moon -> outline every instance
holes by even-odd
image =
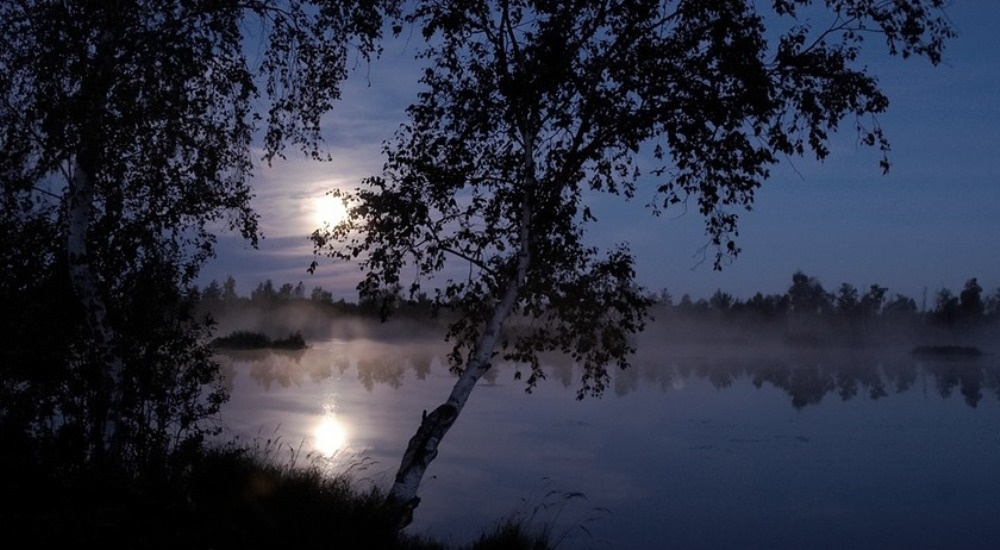
[[[322,227],[327,225],[334,226],[343,221],[347,213],[347,207],[341,199],[328,195],[324,195],[314,201],[314,210],[313,215],[314,221],[317,226]]]
[[[313,430],[314,448],[325,456],[331,456],[346,445],[348,435],[345,426],[332,415],[326,415]]]

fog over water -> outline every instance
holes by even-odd
[[[543,361],[546,377],[530,395],[513,376],[517,366],[498,362],[472,394],[467,408],[443,442],[421,488],[422,501],[410,530],[463,544],[503,515],[522,513],[552,523],[565,548],[990,548],[1000,537],[1000,476],[995,467],[1000,448],[1000,366],[990,328],[978,334],[909,329],[859,335],[840,328],[807,331],[808,338],[789,338],[796,327],[717,326],[711,319],[661,316],[640,337],[632,368],[614,372],[604,397],[576,400],[579,373],[570,359],[553,354]],[[277,440],[283,448],[317,457],[334,472],[351,467],[361,481],[388,485],[422,413],[443,401],[455,379],[446,367],[442,325],[406,318],[380,324],[369,319],[321,323],[307,314],[295,319],[311,347],[295,352],[247,351],[219,354],[233,394],[221,417],[229,435]],[[978,345],[985,354],[972,358],[921,358],[909,353],[918,344]],[[222,319],[224,329],[290,328],[291,312],[258,318]]]

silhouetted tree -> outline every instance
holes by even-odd
[[[874,116],[888,105],[873,76],[856,64],[862,36],[878,32],[894,53],[924,55],[937,64],[944,40],[952,33],[939,9],[941,0],[888,3],[865,0],[826,3],[836,15],[831,26],[817,28],[796,13],[805,1],[775,1],[776,31],[769,37],[758,3],[741,0],[710,2],[623,0],[606,2],[492,1],[417,2],[407,19],[429,40],[421,55],[429,64],[421,80],[425,87],[394,140],[387,145],[384,174],[366,179],[360,191],[336,194],[351,205],[344,223],[312,234],[318,253],[361,264],[365,274],[359,292],[390,306],[402,290],[412,295],[449,265],[466,265],[461,278],[436,281],[436,303],[459,310],[448,336],[456,343],[449,363],[460,376],[447,401],[424,416],[403,458],[388,499],[402,510],[404,523],[418,501],[417,488],[441,441],[463,409],[472,390],[498,355],[526,366],[528,388],[543,377],[537,354],[550,350],[566,351],[583,365],[579,396],[603,393],[609,380],[607,365],[628,366],[632,334],[643,327],[648,297],[634,282],[633,258],[624,244],[605,254],[585,243],[584,228],[596,219],[583,198],[599,191],[631,198],[641,183],[655,190],[654,212],[690,200],[703,215],[716,269],[737,253],[737,209],[749,206],[772,165],[787,155],[828,156],[827,136],[845,116],[856,122],[862,143],[889,149]],[[516,338],[503,337],[507,320],[521,316],[537,320]],[[642,149],[651,153],[650,166],[640,166]]]
[[[271,279],[267,279],[259,284],[250,294],[250,302],[259,307],[268,308],[273,307],[277,301],[278,294]]]
[[[860,313],[859,294],[857,289],[852,285],[848,283],[843,283],[837,293],[836,300],[836,310],[844,317],[851,320],[856,319]]]
[[[997,288],[984,302],[984,312],[991,322],[995,322],[1000,321],[1000,288]]]
[[[294,290],[294,286],[289,283],[284,283],[278,290],[276,296],[277,300],[282,303],[287,303],[291,301],[293,297]]]
[[[228,303],[234,303],[238,301],[240,297],[239,296],[236,289],[237,285],[235,278],[229,274],[223,284],[222,299]]]
[[[765,295],[760,292],[756,292],[745,304],[745,309],[765,319],[776,319],[784,315],[787,309],[788,300],[786,295]]]
[[[2,239],[4,260],[38,268],[37,284],[68,285],[76,307],[63,309],[65,343],[59,369],[27,371],[4,361],[2,383],[23,394],[3,397],[33,399],[33,390],[61,377],[63,390],[48,400],[65,400],[39,412],[41,423],[61,416],[60,406],[80,407],[91,420],[86,429],[95,456],[108,455],[125,444],[119,431],[140,419],[148,402],[134,398],[149,357],[129,351],[138,335],[179,340],[150,343],[150,347],[192,343],[199,327],[138,333],[132,291],[156,283],[164,286],[148,292],[166,298],[191,286],[202,263],[214,254],[214,227],[229,227],[256,245],[259,219],[250,206],[255,135],[263,138],[263,160],[282,155],[287,143],[320,157],[319,119],[339,96],[338,84],[347,75],[347,58],[355,48],[363,56],[373,51],[381,28],[381,8],[394,2],[246,1],[241,3],[187,0],[112,0],[88,2],[23,1],[0,3],[0,175],[3,191],[0,228],[18,228],[15,239]],[[181,371],[192,350],[155,356]],[[13,362],[34,363],[34,350],[24,350],[22,342],[12,341],[19,351]],[[17,296],[0,296],[5,313]],[[158,280],[144,279],[149,269],[162,275]],[[184,307],[159,309],[181,315]],[[46,238],[39,243],[24,231]],[[78,426],[63,424],[67,433]]]
[[[792,312],[799,317],[815,317],[831,311],[833,307],[833,295],[827,292],[817,278],[808,276],[801,271],[797,271],[792,277],[792,284],[787,292],[789,306]]]
[[[313,288],[310,295],[310,300],[315,302],[326,303],[333,303],[333,297],[331,292],[324,290],[322,287],[318,286]]]
[[[893,298],[887,302],[882,309],[882,315],[891,325],[902,325],[911,324],[916,321],[918,314],[918,308],[915,300],[897,293]]]
[[[939,323],[949,327],[953,327],[957,321],[959,314],[959,300],[948,288],[943,288],[938,291],[936,299],[936,307],[933,313],[934,319]]]
[[[867,322],[871,322],[879,316],[881,312],[886,293],[889,290],[876,284],[872,284],[869,289],[861,298],[859,305],[860,316]]]
[[[963,323],[970,326],[978,324],[982,319],[985,308],[982,297],[982,288],[978,283],[976,278],[972,278],[966,282],[959,296],[958,313]]]
[[[708,305],[711,310],[725,314],[731,311],[736,301],[731,294],[718,290],[709,298]]]
[[[202,291],[200,297],[201,300],[207,302],[218,302],[222,300],[222,288],[218,281],[213,279]]]

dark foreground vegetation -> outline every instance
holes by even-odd
[[[357,481],[349,471],[331,477],[315,464],[298,464],[294,451],[284,460],[278,456],[281,445],[275,440],[242,445],[236,443],[205,449],[186,457],[184,469],[139,477],[87,469],[54,472],[46,466],[21,470],[17,478],[6,477],[0,529],[8,541],[20,541],[21,548],[64,548],[68,547],[194,549],[356,548],[361,549],[549,549],[546,532],[513,519],[502,519],[473,542],[461,546],[449,545],[429,537],[405,534],[397,529],[395,515],[385,507],[385,492],[378,486]]]

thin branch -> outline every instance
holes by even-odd
[[[457,257],[467,261],[471,264],[494,276],[498,274],[496,271],[481,261],[459,251],[443,245],[438,247],[441,251],[449,253]]]
[[[60,199],[63,197],[60,195],[58,195],[40,187],[36,185],[31,188],[37,192],[55,199]]]

